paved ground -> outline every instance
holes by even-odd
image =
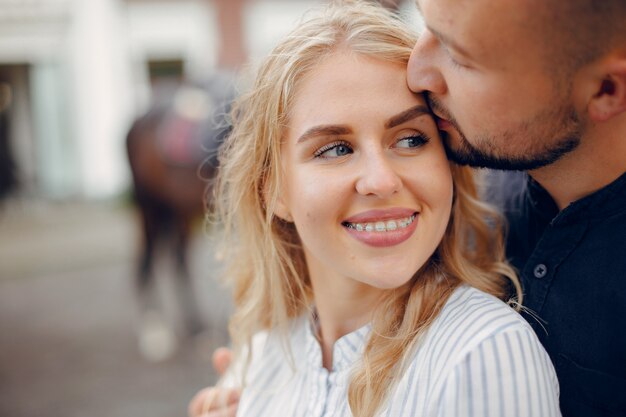
[[[133,259],[137,237],[132,210],[118,204],[87,205],[83,204],[13,203],[0,211],[0,416],[21,417],[149,417],[185,417],[187,401],[199,387],[213,383],[215,378],[210,365],[210,354],[215,347],[227,343],[225,325],[230,307],[226,293],[215,281],[219,265],[215,260],[210,240],[200,234],[192,247],[192,271],[196,293],[201,304],[208,331],[195,339],[179,338],[180,347],[170,359],[156,363],[147,361],[139,354],[137,346],[138,310],[132,287]],[[159,264],[158,289],[169,321],[174,325],[181,320],[172,292],[173,288],[170,263],[164,258]]]

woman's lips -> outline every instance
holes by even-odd
[[[345,219],[343,223],[362,223],[382,221],[394,219],[399,219],[409,217],[418,211],[414,209],[399,207],[389,207],[391,208],[379,209],[375,209],[359,213],[350,217]]]
[[[416,228],[418,212],[408,209],[396,208],[398,209],[378,210],[373,210],[351,217],[342,223],[342,225],[352,237],[368,245],[376,247],[382,247],[393,246],[402,243],[412,235]]]

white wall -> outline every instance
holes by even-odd
[[[181,59],[185,62],[186,77],[193,79],[205,79],[208,71],[215,67],[217,51],[217,31],[214,11],[209,1],[204,0],[181,0],[177,1],[151,1],[127,2],[126,22],[129,50],[128,58],[132,68],[132,78],[136,95],[135,112],[145,111],[149,103],[149,84],[146,63],[151,60]]]
[[[278,0],[258,1],[249,1],[249,6],[245,13],[244,22],[245,37],[247,44],[250,57],[253,61],[257,61],[267,54],[281,38],[293,29],[306,11],[323,4],[322,0],[302,0],[298,1]]]
[[[128,71],[124,64],[126,44],[124,29],[122,23],[123,11],[120,0],[75,0],[73,4],[73,20],[70,45],[71,103],[69,109],[73,114],[74,133],[77,140],[81,175],[81,193],[88,197],[104,197],[114,195],[124,190],[128,181],[128,171],[125,160],[124,149],[124,136],[130,116],[129,102],[133,94],[128,89]]]

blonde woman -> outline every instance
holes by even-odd
[[[406,85],[406,66],[416,36],[390,13],[369,3],[345,2],[307,20],[281,42],[261,65],[252,91],[241,97],[233,113],[234,130],[223,148],[217,186],[219,220],[224,224],[229,263],[228,276],[234,287],[236,310],[230,325],[236,360],[224,384],[242,387],[237,416],[558,416],[558,385],[550,360],[527,323],[505,302],[512,289],[521,300],[520,286],[513,270],[504,262],[501,236],[495,234],[497,216],[477,199],[471,169],[449,164],[435,124],[422,97],[411,93]],[[204,413],[212,409],[211,401],[205,401]]]

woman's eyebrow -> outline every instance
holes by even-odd
[[[406,122],[424,114],[431,115],[431,113],[426,105],[420,104],[391,117],[385,124],[385,128],[389,129],[390,128],[394,127]]]
[[[308,129],[299,137],[296,143],[300,143],[309,139],[316,136],[343,135],[351,134],[352,130],[348,127],[343,125],[321,125],[319,126],[315,126]]]
[[[319,125],[308,129],[297,139],[296,143],[300,143],[317,136],[347,135],[353,133],[352,129],[345,125]],[[422,115],[431,115],[430,111],[426,105],[420,104],[406,110],[389,118],[385,124],[385,128],[390,129]]]

